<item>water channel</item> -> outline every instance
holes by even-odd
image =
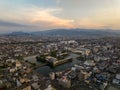
[[[53,68],[52,68],[48,66],[46,66],[40,67],[36,69],[37,72],[43,74],[43,75],[47,75],[51,72],[53,72],[62,71],[67,69],[70,68],[76,64],[78,64],[82,61],[76,59],[79,55],[78,54],[70,53],[69,57],[73,58],[73,61],[71,62],[66,63],[55,67]],[[36,56],[30,56],[25,58],[23,59],[25,60],[29,60],[27,61],[31,62],[38,64],[41,64],[41,62],[36,61],[36,57],[35,59]]]

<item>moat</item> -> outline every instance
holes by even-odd
[[[70,68],[76,64],[82,63],[81,62],[81,61],[76,59],[79,55],[78,54],[70,53],[71,54],[67,57],[69,57],[73,59],[72,62],[70,62],[57,66],[53,68],[52,68],[49,66],[43,66],[36,69],[36,71],[44,75],[48,75],[50,72],[54,72],[66,70],[66,69]],[[37,64],[42,64],[42,62],[38,62],[35,57],[37,56],[31,56],[24,59],[27,60],[31,62],[33,62]]]

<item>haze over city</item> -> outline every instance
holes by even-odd
[[[37,31],[53,29],[62,28],[68,29],[75,28],[94,29],[106,29],[119,30],[120,28],[120,24],[119,26],[120,20],[120,0],[0,0],[0,33],[3,33],[17,31],[24,31],[28,32],[33,31]]]

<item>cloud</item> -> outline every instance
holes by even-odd
[[[56,0],[56,4],[60,4],[61,2],[61,0]]]
[[[70,28],[75,27],[70,23],[73,23],[73,20],[65,19],[58,17],[57,18],[57,14],[61,13],[62,11],[62,9],[60,8],[41,8],[33,6],[30,8],[22,8],[15,11],[9,12],[9,16],[5,11],[5,15],[8,15],[8,17],[3,19],[6,20],[6,18],[8,22],[5,22],[4,23],[3,27],[5,24],[8,25],[15,26],[15,24],[17,28],[17,24],[19,29],[19,27],[20,23],[22,25],[27,25],[29,26],[25,28],[27,29],[26,30],[30,29],[28,27],[32,27],[35,31],[36,29],[39,30],[45,29],[60,28]],[[12,21],[16,23],[10,23],[8,23]],[[19,23],[19,25],[18,24],[17,23]],[[4,16],[4,13],[3,14]]]
[[[61,12],[63,10],[59,8],[55,9],[51,8],[52,9],[46,8],[48,9],[38,8],[34,8],[30,10],[26,10],[27,13],[25,14],[28,15],[26,14],[30,15],[26,18],[30,19],[28,21],[32,24],[40,25],[38,24],[43,23],[45,23],[49,25],[47,26],[56,27],[63,27],[67,28],[68,27],[69,28],[74,27],[70,24],[74,21],[73,20],[63,19],[59,17],[55,16],[57,14]]]
[[[105,24],[91,20],[88,18],[82,18],[84,19],[77,20],[75,23],[75,27],[83,28],[90,29],[105,29],[106,27],[106,29],[110,27],[110,25]]]
[[[120,0],[53,0],[51,1],[47,0],[37,0],[37,3],[32,0],[26,0],[28,1],[23,0],[19,1],[20,2],[14,0],[10,4],[9,0],[7,0],[7,4],[4,0],[5,3],[0,3],[0,30],[5,30],[10,29],[9,27],[11,27],[11,30],[13,29],[18,30],[29,30],[27,31],[34,30],[42,30],[58,28],[101,28],[109,28],[113,29],[120,28],[119,24],[120,22],[120,14],[119,10],[120,6]],[[46,5],[45,1],[48,3]],[[39,3],[41,4],[36,4]],[[58,5],[53,5],[56,4]]]
[[[0,20],[0,33],[4,32],[9,33],[7,32],[18,31],[22,31],[20,30],[24,31],[29,30],[29,31],[34,28],[31,28],[35,26],[24,24],[19,23],[8,21]]]
[[[11,27],[26,27],[28,25],[24,25],[17,23],[6,21],[0,20],[0,26]]]

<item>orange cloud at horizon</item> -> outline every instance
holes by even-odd
[[[120,20],[120,12],[117,10],[115,11],[112,9],[106,9],[109,11],[103,10],[98,10],[97,12],[93,13],[93,15],[92,16],[88,16],[81,18],[75,19],[74,17],[71,19],[66,19],[56,15],[57,14],[62,13],[62,9],[60,8],[43,8],[34,7],[30,8],[24,8],[20,10],[15,12],[9,13],[9,18],[8,16],[7,20],[16,22],[16,23],[18,22],[24,24],[28,24],[28,27],[24,27],[29,29],[31,28],[34,30],[35,29],[46,29],[63,28],[78,28],[95,29],[120,29],[120,24],[119,26]],[[31,27],[29,28],[29,24]],[[4,13],[7,15],[6,13],[8,12]],[[114,12],[116,13],[114,15]],[[116,14],[118,15],[115,16],[115,15]],[[8,29],[7,26],[6,29]],[[16,27],[15,27],[16,29],[18,28]],[[15,14],[14,16],[12,15]]]

